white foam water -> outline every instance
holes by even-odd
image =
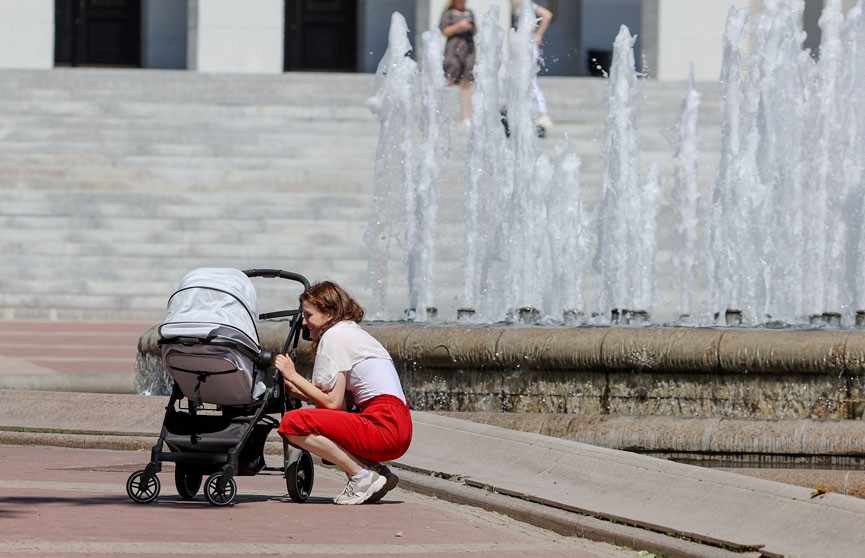
[[[865,229],[863,225],[865,140],[860,123],[865,115],[865,30],[861,3],[843,15],[841,0],[828,0],[819,23],[822,35],[818,59],[803,48],[803,0],[773,0],[760,13],[731,9],[727,19],[721,80],[722,151],[713,176],[700,177],[698,123],[701,97],[691,76],[684,87],[670,176],[665,176],[659,161],[641,162],[636,115],[642,81],[634,66],[633,37],[623,26],[613,43],[613,59],[607,82],[602,199],[593,212],[584,211],[581,160],[565,137],[551,158],[539,152],[532,111],[531,82],[539,68],[532,51],[533,16],[524,4],[517,31],[498,27],[498,6],[485,15],[476,39],[477,53],[470,128],[454,124],[442,102],[447,98],[440,60],[444,39],[436,29],[424,34],[425,58],[419,69],[408,57],[405,21],[394,14],[388,51],[379,68],[378,87],[369,104],[381,121],[372,210],[367,234],[374,317],[397,320],[407,308],[415,319],[427,319],[425,308],[436,306],[453,316],[458,308],[473,308],[472,320],[485,323],[516,319],[523,308],[553,323],[607,323],[617,312],[646,311],[653,321],[716,325],[728,309],[740,312],[744,324],[805,324],[830,312],[839,312],[848,326],[865,304]],[[659,267],[659,213],[666,207],[672,208],[672,266]],[[677,299],[659,304],[659,283]],[[506,107],[510,137],[505,136],[499,112]]]

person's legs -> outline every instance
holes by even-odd
[[[323,436],[314,434],[305,436],[292,435],[284,434],[284,438],[288,443],[306,450],[340,467],[348,475],[348,481],[342,492],[334,498],[334,503],[341,505],[353,505],[377,501],[391,488],[386,488],[388,484],[388,479],[376,470],[364,466],[359,459],[331,440]]]
[[[358,504],[379,499],[398,482],[397,478],[381,467],[378,462],[396,458],[405,453],[410,444],[412,428],[409,407],[401,400],[395,396],[383,395],[375,398],[365,406],[360,414],[334,410],[310,408],[291,411],[284,415],[278,432],[288,443],[304,449],[341,468],[350,477],[342,494],[333,499],[335,504]],[[373,462],[378,466],[363,467]]]
[[[337,466],[344,471],[349,478],[343,492],[334,499],[335,504],[361,504],[368,501],[376,501],[397,484],[383,474],[386,471],[374,466],[364,466],[376,462],[370,460],[376,453],[363,458],[355,454],[357,448],[367,448],[382,451],[396,443],[388,439],[387,432],[398,427],[389,420],[387,413],[376,423],[355,413],[322,409],[302,409],[284,414],[278,433],[290,444],[303,449]],[[384,407],[385,411],[390,408],[386,401]],[[384,457],[388,457],[388,453],[379,453]],[[386,431],[379,432],[383,425]]]
[[[332,463],[344,471],[350,477],[355,475],[363,469],[364,465],[359,459],[331,440],[323,436],[314,434],[306,436],[288,435],[283,436],[289,444],[304,449],[321,458]]]
[[[553,122],[547,113],[547,107],[545,101],[544,95],[537,83],[536,77],[533,81],[532,87],[537,109],[537,115],[535,119],[535,123],[538,128],[538,133],[540,137],[544,136],[546,132],[552,128],[554,124]]]
[[[446,78],[446,86],[449,87],[458,83],[460,88],[460,106],[461,122],[467,122],[470,116],[471,94],[471,82],[463,78],[458,81],[452,78]]]
[[[397,486],[399,482],[399,477],[390,470],[386,465],[374,461],[362,460],[365,466],[385,478],[385,482],[384,486],[367,500],[368,503],[374,503],[380,500],[387,493]]]
[[[552,128],[553,122],[549,116],[544,94],[539,86],[537,75],[534,74],[531,85],[533,98],[535,102],[536,124],[545,130]],[[540,51],[538,46],[534,44],[533,53],[533,58],[536,64],[540,56]]]
[[[472,82],[467,79],[460,80],[461,119],[466,122],[470,117],[471,111],[471,96]]]
[[[378,396],[359,413],[352,413],[334,410],[309,408],[292,411],[285,414],[279,428],[279,433],[285,438],[292,436],[304,438],[315,434],[331,441],[335,445],[326,447],[316,447],[316,451],[322,450],[331,451],[337,446],[346,454],[350,454],[357,464],[362,464],[364,459],[379,462],[398,458],[408,449],[411,439],[412,426],[409,408],[399,399],[392,396]],[[327,460],[336,463],[326,457],[322,457]],[[345,458],[338,455],[334,458]]]
[[[461,89],[460,93],[462,118],[464,122],[468,122],[471,114],[471,97],[474,78],[473,70],[475,61],[475,54],[473,49],[466,54],[462,71],[462,78],[460,82]]]
[[[548,112],[544,94],[540,88],[538,82],[537,77],[534,77],[532,81],[532,91],[535,102],[536,115],[546,115]]]

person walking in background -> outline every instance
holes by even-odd
[[[533,39],[533,59],[536,63],[540,60],[541,48],[543,37],[552,22],[553,14],[550,10],[530,0],[511,0],[512,7],[511,16],[512,28],[517,29],[521,9],[523,1],[530,2],[532,11],[537,19],[537,25]],[[555,125],[549,116],[544,94],[539,86],[536,73],[531,84],[533,97],[535,104],[535,122],[539,137],[544,137],[547,131]]]
[[[473,12],[466,8],[466,0],[452,0],[445,9],[440,20],[439,28],[446,39],[443,67],[447,85],[459,84],[460,88],[461,120],[467,124],[470,116],[472,82],[474,81],[473,71],[475,56],[474,36],[476,32],[476,26]]]
[[[314,362],[312,382],[297,372],[294,363],[288,355],[276,355],[275,364],[284,381],[287,392],[314,405],[285,413],[277,432],[290,444],[304,449],[342,469],[348,477],[346,487],[334,500],[334,504],[349,505],[375,502],[398,484],[398,478],[381,462],[396,459],[408,450],[412,436],[412,422],[404,391],[390,355],[380,343],[358,325],[364,315],[364,309],[336,283],[325,281],[310,285],[300,296],[303,324],[310,332]],[[350,412],[354,406],[361,412]]]

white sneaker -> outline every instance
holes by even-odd
[[[383,488],[386,483],[386,479],[374,471],[370,471],[368,476],[359,480],[352,478],[349,479],[342,493],[334,499],[334,503],[340,505],[355,505],[364,503],[376,493]]]
[[[370,469],[376,472],[385,479],[385,483],[382,488],[372,495],[367,501],[367,503],[375,503],[382,499],[382,497],[397,486],[399,482],[398,476],[391,472],[387,466],[380,463],[375,463],[369,466]]]
[[[548,131],[552,129],[554,125],[554,123],[547,114],[541,114],[536,120],[536,125],[541,127]]]

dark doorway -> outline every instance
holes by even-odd
[[[140,0],[55,0],[55,65],[60,66],[95,66],[140,67],[140,31],[141,27]]]
[[[285,46],[284,67],[285,71],[355,71],[357,63],[357,0],[285,0]]]

